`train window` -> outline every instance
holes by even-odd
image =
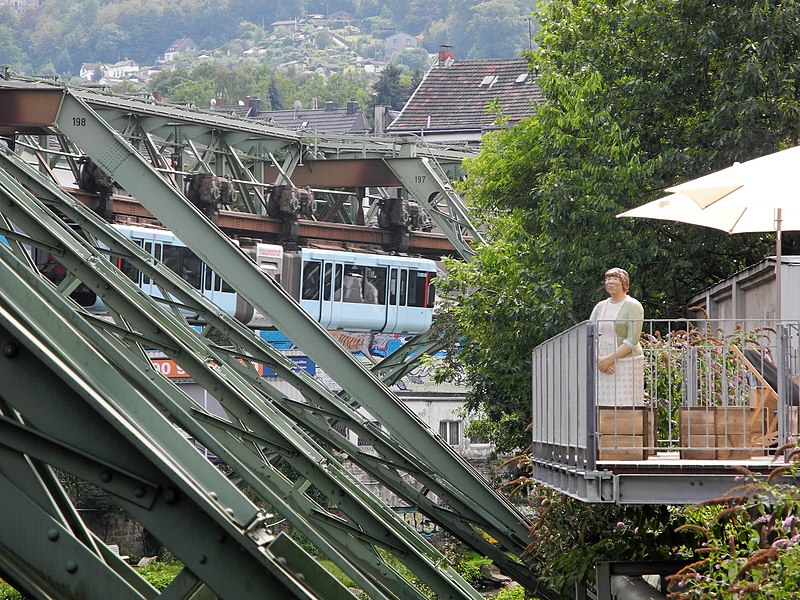
[[[343,267],[341,264],[336,264],[335,288],[334,299],[336,301],[342,301],[343,287]]]
[[[400,287],[399,306],[406,306],[407,288],[408,272],[405,268],[400,271]]]
[[[386,268],[373,268],[369,267],[365,269],[366,273],[366,277],[364,283],[364,303],[373,304],[384,304],[386,291]]]
[[[123,259],[119,259],[118,266],[123,273],[133,282],[138,284],[139,281],[140,271],[134,267],[134,265],[129,261]]]
[[[430,293],[428,292],[429,288],[429,279],[432,274],[426,271],[410,271],[409,283],[408,306],[419,307],[430,307],[433,303],[433,287],[430,285]]]
[[[302,299],[309,300],[319,300],[319,295],[320,279],[321,263],[317,261],[305,262],[304,266],[302,278],[303,283],[302,288]]]
[[[394,268],[391,271],[389,287],[389,305],[397,305],[397,291],[398,269]]]
[[[169,246],[165,246],[163,249],[164,258],[163,259],[164,264],[195,288],[201,290],[201,260],[191,250],[185,247]]]
[[[333,429],[342,436],[347,439],[349,438],[349,430],[345,423],[340,421],[336,421],[333,425]]]
[[[363,303],[363,267],[357,267],[349,266],[344,278],[344,301],[352,303]]]
[[[153,242],[144,242],[144,249],[146,253],[152,255],[153,253]],[[142,281],[143,284],[150,284],[151,280],[148,276],[143,274]]]
[[[326,263],[324,268],[323,289],[323,301],[330,301],[331,297],[332,277],[332,263]]]
[[[217,275],[217,281],[220,283],[222,292],[227,293],[234,293],[235,291],[231,285],[229,284],[223,279]]]

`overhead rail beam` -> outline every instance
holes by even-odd
[[[403,185],[430,214],[432,219],[462,257],[469,259],[473,253],[469,244],[481,242],[461,199],[452,189],[447,171],[459,168],[467,152],[426,145],[413,139],[371,136],[322,135],[311,138],[306,134],[280,129],[257,121],[240,119],[218,112],[213,113],[161,105],[139,99],[121,98],[97,92],[70,88],[69,95],[89,107],[109,127],[121,135],[138,151],[140,144],[151,154],[155,147],[161,147],[163,153],[169,147],[191,165],[202,171],[210,170],[219,176],[236,175],[243,206],[262,215],[264,204],[259,184],[248,185],[245,170],[249,170],[256,181],[274,171],[276,184],[293,182],[297,186],[308,185],[302,178],[316,171],[341,180],[337,185],[356,188]],[[52,111],[57,108],[46,103],[56,101],[61,88],[50,83],[26,83],[15,81],[15,97],[5,100],[4,110],[8,110],[8,125],[0,128],[0,133],[54,134]],[[31,112],[42,110],[50,116],[37,124],[28,120]],[[402,159],[406,166],[386,168],[386,160]],[[435,202],[429,197],[433,194],[439,194]],[[421,187],[414,181],[425,181]]]

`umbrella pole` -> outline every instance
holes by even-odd
[[[777,319],[782,320],[781,301],[782,290],[781,285],[782,257],[781,229],[782,227],[782,209],[777,207],[776,222],[776,255],[775,276],[777,296],[776,303]]]

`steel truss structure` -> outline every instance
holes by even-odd
[[[32,598],[352,598],[353,594],[334,580],[289,537],[275,534],[263,505],[289,521],[373,599],[424,598],[420,591],[392,567],[393,556],[441,598],[480,598],[439,553],[341,465],[348,458],[453,535],[490,558],[506,573],[533,590],[538,584],[522,560],[529,525],[522,515],[332,338],[183,195],[172,174],[158,171],[162,149],[148,141],[156,130],[181,132],[181,141],[210,166],[217,155],[189,140],[205,139],[205,148],[226,146],[255,155],[285,153],[280,168],[287,178],[306,156],[332,158],[334,143],[320,138],[313,143],[257,125],[180,114],[134,102],[92,96],[54,85],[0,82],[0,134],[54,135],[93,161],[172,231],[341,385],[344,394],[334,394],[195,291],[190,285],[120,235],[103,219],[0,143],[0,232],[8,243],[0,245],[0,373],[5,384],[0,397],[0,471],[4,493],[0,499],[0,575]],[[153,588],[86,529],[55,476],[54,467],[102,488],[186,565],[180,576],[162,592]],[[440,177],[438,164],[425,148],[390,146],[382,151],[377,141],[370,149],[340,146],[338,155],[383,160],[403,180],[418,185],[417,197],[456,199]],[[224,407],[226,419],[207,413],[152,367],[145,350],[158,349],[179,364]],[[57,257],[70,273],[56,288],[37,271],[27,249],[35,246]],[[112,310],[111,321],[91,316],[68,297],[80,283],[88,287]],[[157,284],[164,298],[145,296],[108,258],[124,258]],[[456,240],[478,232],[465,226],[458,209],[429,206]],[[303,402],[293,401],[258,375],[255,364],[266,365],[302,394]],[[339,423],[371,442],[372,453],[358,447],[336,430]],[[226,475],[196,451],[196,441],[225,463]],[[187,308],[203,317],[203,327],[189,327],[179,309]],[[235,178],[246,181],[254,166],[242,163]],[[403,371],[402,364],[389,364],[383,372],[388,379]],[[123,134],[138,133],[140,145],[134,146]]]

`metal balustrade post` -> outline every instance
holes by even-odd
[[[596,468],[597,452],[597,424],[595,404],[596,394],[597,363],[596,350],[596,324],[588,323],[586,329],[587,346],[586,351],[586,399],[585,404],[587,429],[586,434],[586,469],[593,472]]]

